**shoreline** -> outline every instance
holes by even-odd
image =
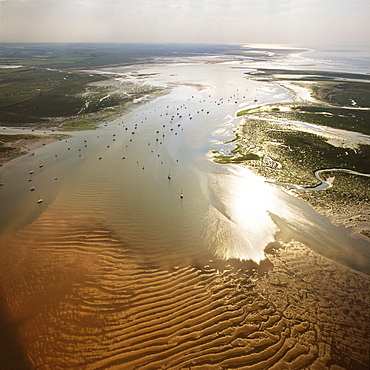
[[[0,164],[1,166],[12,161],[12,160],[21,156],[27,155],[35,150],[59,140],[66,139],[72,136],[70,134],[66,134],[50,132],[49,133],[45,132],[41,133],[24,134],[24,130],[19,129],[20,133],[9,133],[1,132],[0,135],[0,144],[3,144],[3,149],[0,153]],[[1,136],[12,136],[14,140],[8,141],[2,141]],[[19,130],[16,128],[12,128],[12,130]]]
[[[0,132],[0,149],[2,143],[5,148],[9,148],[9,153],[4,153],[0,152],[0,166],[20,156],[25,155],[41,147],[63,139],[73,136],[73,132],[91,131],[95,130],[104,125],[107,125],[119,117],[127,113],[134,107],[154,99],[163,94],[167,94],[168,89],[156,90],[148,94],[146,93],[132,100],[113,108],[113,110],[105,109],[96,113],[89,114],[88,117],[75,117],[73,116],[65,118],[57,117],[48,117],[49,123],[46,127],[44,123],[33,124],[29,126],[20,127],[4,126]],[[5,145],[1,138],[1,134],[12,136],[22,135],[30,137],[8,141]],[[64,124],[61,129],[60,124],[70,121],[70,124]],[[68,127],[71,129],[63,129],[63,127]],[[14,133],[9,133],[9,131],[17,131]],[[85,121],[89,121],[88,125]]]
[[[322,190],[313,180],[309,183],[303,182],[302,186],[298,181],[295,186],[293,182],[277,180],[274,177],[274,171],[261,176],[267,177],[266,182],[280,186],[288,186],[293,189],[286,189],[286,191],[296,197],[300,198],[321,214],[332,219],[333,224],[349,229],[353,236],[363,238],[368,241],[370,237],[370,205],[368,201],[356,202],[354,205],[349,202],[342,203],[339,198],[329,202],[318,202],[316,195],[311,199],[305,192],[312,191],[316,194],[324,194],[326,190],[335,187],[338,181],[334,176],[333,172],[338,170],[334,169],[331,173],[332,177],[328,179],[328,186]],[[274,116],[274,109],[282,112],[286,109],[285,105],[302,103],[314,106],[319,105],[338,108],[352,108],[347,106],[333,105],[329,102],[324,100],[317,97],[313,89],[319,82],[311,81],[292,81],[280,80],[274,76],[270,76],[264,80],[276,85],[282,87],[291,93],[292,97],[290,101],[275,105],[264,110],[264,106],[270,104],[260,105],[257,104],[254,112],[254,107],[246,109],[246,113],[241,114],[247,117],[249,113],[252,114],[265,113],[268,121],[269,116],[277,120],[282,119]],[[313,175],[317,178],[316,173],[321,172],[330,172],[330,168],[318,167],[314,171]],[[242,153],[238,144],[234,153],[239,153],[241,159],[249,157],[248,155],[252,158],[253,154],[246,155]],[[341,172],[356,173],[351,168],[347,169],[343,168]],[[275,158],[271,162],[272,164],[276,163],[282,169],[281,163]],[[335,130],[341,131],[330,126],[325,126],[335,134]],[[252,170],[259,172],[251,160],[252,166],[249,166]],[[354,131],[359,140],[360,135],[365,135],[358,132]],[[243,161],[247,166],[249,161]],[[364,176],[369,176],[367,172]],[[242,108],[239,112],[243,112]],[[356,149],[353,150],[357,153]]]
[[[35,173],[34,184],[42,176],[50,176],[50,182],[62,189],[58,199],[47,204],[47,199],[39,206],[34,198],[28,207],[38,211],[32,221],[0,235],[3,254],[0,261],[2,325],[8,329],[0,339],[9,349],[7,356],[21,362],[23,353],[32,368],[48,365],[57,368],[83,367],[172,368],[238,368],[242,367],[344,370],[361,370],[369,367],[370,293],[370,276],[320,254],[301,242],[289,241],[289,230],[275,234],[274,241],[265,247],[260,265],[239,259],[220,260],[206,249],[202,251],[199,237],[183,248],[181,244],[189,235],[181,220],[175,226],[185,230],[168,250],[161,229],[174,227],[159,220],[156,228],[150,228],[147,222],[166,204],[170,205],[164,214],[171,216],[177,208],[179,214],[186,215],[185,210],[190,205],[199,215],[204,213],[193,201],[202,197],[193,195],[185,188],[183,201],[174,188],[184,186],[184,180],[171,168],[172,180],[168,179],[167,159],[176,157],[154,153],[152,162],[145,162],[146,136],[137,131],[131,148],[122,150],[124,144],[113,123],[107,127],[102,122],[100,132],[86,132],[92,136],[100,136],[102,153],[94,140],[78,163],[76,159],[83,139],[90,140],[77,133],[68,143],[60,145],[70,159],[64,172],[57,173],[58,181],[54,180],[54,169],[44,160],[45,166]],[[150,171],[161,177],[159,193],[148,178]],[[115,122],[129,128],[140,122],[141,116],[131,120],[122,119]],[[155,212],[146,214],[150,202],[140,209],[138,204],[147,194]],[[240,195],[247,187],[234,188],[235,201],[242,205]],[[150,112],[141,111],[150,121],[151,115],[164,102],[159,100]],[[30,170],[26,159],[19,179]],[[162,160],[166,163],[160,173],[154,164]],[[28,204],[19,197],[16,203],[25,210]],[[37,154],[28,160],[38,167]],[[138,244],[132,233],[146,239]],[[159,118],[156,125],[159,130],[164,122]],[[229,240],[235,245],[237,241],[231,233]],[[113,168],[121,171],[115,180]],[[136,212],[140,217],[140,222],[134,224]],[[222,244],[222,240],[212,239],[213,244]],[[170,186],[173,190],[172,197],[167,198]],[[12,179],[11,185],[19,178],[13,174]],[[323,244],[326,249],[331,247],[330,242]],[[43,141],[32,143],[43,147]],[[150,135],[155,140],[153,125]],[[124,186],[132,178],[132,186]],[[67,172],[72,166],[76,166],[75,171]],[[129,224],[137,225],[133,232]],[[8,209],[15,209],[10,201]],[[256,227],[265,232],[260,223]],[[129,145],[130,134],[125,136]]]
[[[332,219],[334,224],[343,226],[352,230],[354,234],[363,237],[369,237],[370,233],[370,217],[363,216],[359,217],[357,211],[358,207],[341,207],[339,212],[331,207],[321,207],[311,202],[300,194],[294,191],[294,196],[298,196],[320,213]],[[36,132],[32,139],[16,140],[5,145],[15,152],[8,154],[0,155],[0,166],[19,156],[27,154],[41,147],[62,139],[67,138],[73,135],[73,131],[66,131],[65,135],[62,130],[55,134],[53,129],[58,130],[57,125],[60,119],[56,118],[50,120],[55,124],[48,130],[48,134],[44,131],[42,135]],[[316,83],[311,81],[301,82],[279,80],[272,76],[271,83],[282,87],[291,93],[292,97],[290,101],[282,104],[287,104],[295,102],[324,104],[331,105],[326,102],[316,99],[313,95],[312,86]],[[134,105],[144,103],[151,99],[155,98],[158,93],[158,91],[148,95],[144,94],[139,101],[131,101],[121,106],[115,108],[115,112],[109,112],[105,109],[96,114],[98,116],[93,119],[93,123],[107,124],[119,116],[130,110]],[[370,215],[370,206],[362,205],[361,209],[363,210],[365,215]],[[281,182],[268,179],[265,181],[275,184],[286,184],[286,182]],[[43,131],[45,127],[41,124],[31,128],[33,132],[35,128]],[[13,130],[21,131],[18,133],[21,134],[28,128],[15,128]],[[90,130],[96,129],[96,126],[92,126]],[[82,131],[78,129],[74,131]],[[306,188],[300,187],[304,190]],[[8,127],[11,131],[12,128]]]

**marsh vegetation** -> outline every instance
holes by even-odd
[[[302,101],[258,106],[239,111],[237,116],[245,116],[236,133],[235,147],[230,156],[216,157],[216,161],[224,163],[229,162],[243,162],[268,179],[273,181],[294,184],[304,188],[310,188],[319,184],[314,174],[317,169],[341,168],[354,170],[368,174],[370,166],[370,142],[368,136],[370,132],[370,89],[369,76],[357,74],[310,71],[262,70],[253,74],[253,78],[280,82],[284,80],[296,85],[312,88],[312,96],[316,98],[316,102]],[[290,189],[321,212],[336,217],[344,210],[355,212],[361,207],[368,207],[370,196],[370,178],[346,173],[331,173],[327,171],[325,177],[335,176],[335,186],[323,192],[300,192]]]
[[[102,45],[59,45],[37,44],[32,46],[20,44],[5,44],[0,49],[0,88],[2,92],[0,96],[0,121],[3,126],[20,127],[56,127],[68,130],[94,129],[96,125],[118,113],[122,113],[127,104],[141,97],[158,92],[161,88],[152,86],[146,83],[145,76],[140,76],[135,80],[126,80],[124,75],[118,82],[114,75],[96,73],[91,68],[118,64],[122,65],[148,62],[156,56],[162,55],[164,51],[160,48],[152,47],[141,50],[137,47],[129,46],[122,49],[122,46],[110,47]]]

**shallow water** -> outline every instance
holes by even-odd
[[[304,203],[269,185],[243,166],[215,164],[212,160],[211,150],[227,153],[233,146],[224,142],[232,139],[239,120],[235,115],[240,106],[253,105],[258,95],[258,103],[277,102],[290,99],[290,95],[281,87],[244,79],[243,71],[227,64],[187,63],[149,67],[137,72],[148,75],[147,83],[162,85],[176,85],[170,93],[146,104],[139,105],[129,113],[96,131],[75,133],[72,138],[49,145],[36,151],[36,155],[20,158],[2,168],[1,179],[6,185],[1,188],[1,223],[3,231],[11,233],[33,221],[43,213],[58,209],[58,217],[89,219],[103,224],[134,250],[139,249],[140,258],[145,259],[155,250],[155,262],[171,266],[180,264],[184,259],[190,263],[203,263],[203,255],[224,259],[234,258],[259,262],[264,259],[264,248],[273,241],[280,229],[290,230],[291,237],[305,242],[325,255],[332,255],[331,249],[354,251],[362,248],[363,242],[349,238],[344,231],[333,226],[329,220],[319,215]],[[344,253],[340,260],[358,268],[358,264]],[[126,75],[128,70],[117,67],[104,71]],[[279,225],[271,214],[279,218]],[[30,186],[35,186],[36,191],[30,191]],[[36,203],[42,197],[43,203]],[[162,257],[163,252],[169,259]]]
[[[139,104],[129,113],[95,131],[74,133],[73,137],[46,146],[4,165],[0,171],[0,198],[1,254],[0,324],[7,329],[0,333],[0,344],[7,347],[6,357],[0,355],[0,365],[13,363],[20,368],[51,368],[135,369],[209,367],[239,368],[245,364],[284,367],[288,364],[322,364],[314,326],[283,312],[264,298],[251,277],[253,268],[261,272],[272,267],[264,258],[264,248],[276,239],[287,241],[295,239],[327,256],[364,271],[368,268],[368,244],[353,238],[303,202],[266,183],[244,166],[215,164],[212,160],[212,149],[227,154],[233,145],[224,142],[232,139],[239,120],[234,114],[240,107],[255,104],[256,95],[260,103],[287,100],[291,96],[280,87],[246,80],[242,71],[225,64],[187,64],[143,68],[142,73],[159,73],[148,79],[149,83],[167,84],[170,80],[175,86],[169,94],[144,104]],[[302,332],[302,325],[310,329],[303,345],[291,340],[289,332]],[[312,306],[316,307],[315,291]]]

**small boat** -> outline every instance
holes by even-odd
[[[30,189],[30,191],[34,191],[36,189],[35,186],[32,186]]]
[[[170,169],[168,175],[169,176],[167,176],[170,181],[171,179]]]
[[[37,202],[38,203],[42,203],[43,201],[43,199],[39,199]]]
[[[183,196],[182,187],[181,189],[180,198],[183,199],[184,195]]]

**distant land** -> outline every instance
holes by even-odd
[[[272,55],[269,50],[262,50],[234,45],[192,44],[69,44],[38,43],[26,44],[17,43],[13,44],[3,43],[0,47],[0,75],[0,87],[2,91],[0,98],[0,121],[2,125],[19,126],[29,125],[47,127],[55,123],[50,121],[50,117],[59,117],[60,125],[65,125],[69,128],[76,127],[80,128],[88,126],[85,114],[98,112],[105,108],[118,106],[150,92],[151,87],[128,85],[125,91],[117,91],[107,99],[101,100],[105,95],[104,89],[90,87],[90,105],[86,107],[85,97],[81,95],[89,84],[107,79],[107,77],[96,73],[88,74],[85,70],[117,65],[132,65],[146,63],[158,63],[158,58],[174,58],[217,55],[225,54],[243,57],[250,55],[255,60],[265,61],[277,58],[293,51],[289,49],[280,49]],[[73,123],[68,119],[62,117],[74,117]],[[97,120],[94,115],[93,121]]]

